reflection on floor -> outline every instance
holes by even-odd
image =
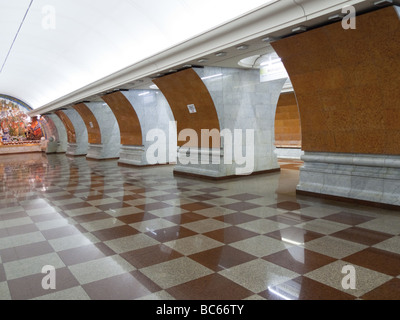
[[[400,214],[396,212],[325,200],[296,196],[295,188],[299,178],[298,163],[282,161],[282,173],[217,182],[174,177],[170,167],[139,169],[118,167],[116,162],[90,162],[83,158],[69,158],[64,155],[21,157],[0,158],[0,173],[2,184],[0,195],[0,299],[175,299],[179,300],[302,299],[400,299]],[[55,290],[43,290],[42,285],[42,268],[47,265],[55,266],[57,281]],[[348,281],[343,269],[347,265],[354,266],[356,274],[356,289],[349,289],[345,285]]]

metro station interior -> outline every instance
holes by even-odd
[[[400,300],[400,92],[397,85],[400,78],[400,2],[385,0],[251,0],[243,1],[145,0],[78,0],[26,0],[15,2],[0,0],[1,19],[0,76],[0,300]]]

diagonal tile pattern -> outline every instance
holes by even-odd
[[[280,161],[287,181],[275,174],[243,178],[239,181],[212,182],[173,176],[171,166],[138,169],[121,167],[114,161],[88,163],[84,158],[68,158],[64,155],[19,156],[11,163],[0,158],[0,169],[3,175],[0,193],[0,300],[53,299],[97,300],[247,300],[260,299],[283,300],[360,300],[400,299],[400,215],[396,212],[325,200],[296,196],[295,189],[301,162]],[[357,273],[356,289],[344,289],[341,283],[344,278],[343,266],[353,265]],[[46,264],[55,267],[56,290],[42,289],[42,280],[47,275],[40,272]]]

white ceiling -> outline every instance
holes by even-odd
[[[260,0],[94,0],[0,0],[0,67],[5,64],[0,76],[0,93],[16,97],[36,109],[72,92],[159,52],[214,28],[247,12],[273,1]]]

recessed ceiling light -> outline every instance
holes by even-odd
[[[219,52],[215,54],[217,57],[222,57],[227,55],[227,53],[225,52]]]
[[[201,58],[203,59],[198,60],[198,63],[203,63],[208,61],[209,60],[205,58]]]
[[[307,31],[309,29],[305,26],[299,26],[293,29],[292,30],[293,33],[299,33]]]
[[[338,14],[333,15],[328,18],[328,20],[333,21],[343,20],[342,19],[346,16],[342,13],[338,13]]]
[[[235,48],[238,50],[246,50],[250,47],[247,45],[241,45]]]
[[[277,39],[276,37],[268,36],[262,39],[263,43],[264,42],[270,43],[276,41]]]

